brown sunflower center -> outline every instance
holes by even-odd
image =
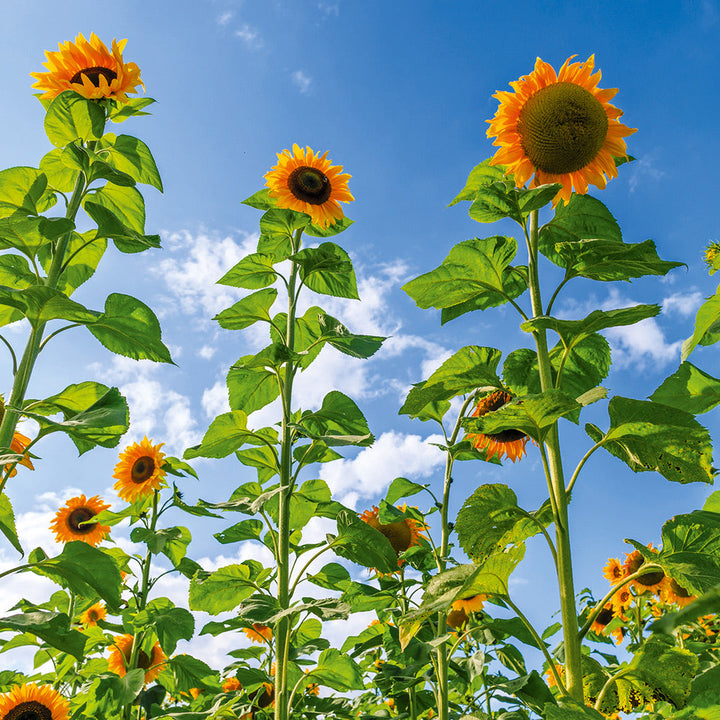
[[[34,701],[27,701],[19,704],[12,708],[8,713],[3,716],[2,720],[52,720],[52,710],[40,702]]]
[[[463,608],[456,610],[452,610],[448,613],[446,621],[448,626],[454,629],[462,628],[468,620],[468,616]]]
[[[574,172],[587,166],[595,157],[604,144],[608,129],[608,118],[601,102],[588,90],[572,82],[558,82],[538,90],[527,100],[519,114],[517,129],[520,135],[522,148],[527,156],[537,168],[549,174],[557,175]]]
[[[295,169],[288,178],[287,185],[292,194],[297,198],[310,204],[316,205],[320,205],[326,202],[330,197],[332,189],[330,182],[327,176],[317,168],[306,166],[302,166]]]
[[[406,550],[411,546],[412,540],[412,533],[409,524],[405,519],[397,522],[385,524],[379,524],[377,528],[389,541],[396,553],[402,552]]]
[[[93,66],[95,67],[86,68],[79,71],[71,78],[70,83],[83,83],[81,75],[85,75],[92,84],[96,87],[100,87],[100,77],[103,76],[107,81],[108,85],[117,78],[117,73],[111,69],[100,66]]]
[[[603,608],[597,616],[595,622],[602,626],[606,625],[613,619],[614,615],[612,608]]]
[[[510,429],[492,434],[488,434],[488,437],[492,438],[499,442],[507,443],[516,441],[526,437],[524,432],[514,429]]]
[[[131,478],[133,483],[138,484],[146,482],[153,474],[155,470],[155,462],[153,458],[149,456],[142,456],[135,461],[131,470]]]
[[[95,524],[81,524],[95,517],[96,512],[89,508],[85,507],[80,507],[73,510],[68,516],[67,521],[67,525],[73,534],[78,534],[82,535],[93,531],[95,528]]]
[[[97,610],[92,610],[92,609],[88,611],[88,619],[93,622],[97,622],[99,618],[99,614]]]
[[[137,660],[137,667],[147,671],[151,666],[151,658],[142,650],[140,650]]]

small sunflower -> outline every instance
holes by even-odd
[[[611,602],[607,602],[604,606],[591,625],[590,630],[599,635],[605,634],[606,628],[615,617],[621,617],[616,612]],[[620,644],[624,636],[624,632],[623,628],[617,628],[611,632],[615,640],[616,644]]]
[[[232,676],[225,679],[222,684],[222,690],[225,692],[231,692],[236,691],[242,688],[240,681],[236,677],[232,677]]]
[[[108,670],[122,677],[126,675],[132,652],[134,639],[133,635],[126,634],[114,638],[113,648],[108,659]],[[149,656],[142,648],[137,656],[137,667],[145,670],[145,684],[149,683],[156,679],[160,673],[163,664],[167,661],[167,657],[156,641]]]
[[[514,462],[526,454],[526,445],[529,438],[524,432],[514,429],[508,429],[493,434],[468,433],[466,437],[476,449],[485,449],[488,461],[495,455],[500,459],[505,456]],[[472,414],[472,417],[479,417],[501,408],[513,399],[511,395],[504,391],[498,390],[482,398],[478,403]]]
[[[620,123],[618,118],[624,113],[609,103],[618,89],[598,89],[601,71],[594,72],[594,55],[583,62],[570,63],[574,56],[570,56],[557,74],[552,66],[537,58],[534,71],[509,84],[515,92],[500,91],[493,96],[501,102],[496,114],[489,122],[488,137],[495,137],[494,145],[500,146],[490,164],[504,166],[513,174],[516,185],[521,187],[532,178],[531,187],[552,183],[561,183],[562,187],[554,200],[563,199],[567,204],[573,191],[586,194],[590,183],[604,190],[608,179],[617,177],[615,158],[627,157],[625,138],[636,131]]]
[[[256,642],[261,644],[266,642],[269,644],[272,637],[272,629],[266,625],[254,622],[252,628],[243,628],[242,631],[252,642]]]
[[[454,605],[448,614],[446,620],[447,625],[454,630],[460,630],[465,626],[469,619],[466,611],[461,607],[456,609]]]
[[[556,687],[557,683],[555,677],[550,668],[546,669],[546,674],[548,677],[547,683],[548,687]],[[564,670],[564,666],[555,662],[555,669],[559,677],[563,680]]]
[[[278,155],[278,164],[264,175],[271,197],[276,198],[277,206],[308,214],[314,224],[324,227],[332,225],[343,218],[344,214],[339,202],[348,202],[355,200],[349,191],[347,182],[351,175],[342,173],[343,167],[332,165],[332,161],[327,158],[327,151],[322,155],[316,155],[310,147],[303,149],[294,143],[292,153],[286,149]]]
[[[610,558],[605,566],[603,570],[603,575],[611,585],[615,585],[626,576],[625,570],[622,564],[618,558]]]
[[[612,607],[615,614],[616,615],[622,618],[625,610],[632,604],[634,596],[627,585],[625,585],[614,594],[611,600]]]
[[[0,720],[68,720],[69,714],[69,703],[61,694],[48,685],[40,686],[31,683],[14,687],[9,693],[0,695]]]
[[[427,529],[426,525],[412,518],[404,518],[398,521],[390,523],[380,523],[379,518],[379,510],[377,506],[373,506],[372,510],[366,510],[361,514],[360,519],[383,534],[389,541],[397,555],[420,543],[425,537],[422,532]],[[403,512],[407,511],[407,505],[397,506]],[[398,559],[398,568],[405,561]]]
[[[120,498],[132,503],[142,496],[150,495],[163,486],[165,472],[162,466],[165,454],[159,451],[164,443],[153,446],[146,436],[140,443],[132,443],[119,457],[120,462],[114,467],[113,477],[119,481],[113,485]]]
[[[487,596],[483,594],[479,594],[474,596],[453,601],[452,608],[454,610],[462,609],[468,612],[478,612],[482,609],[487,598]]]
[[[80,617],[80,622],[87,627],[92,627],[97,626],[98,621],[105,619],[107,616],[107,610],[105,606],[102,602],[97,602],[83,612]]]
[[[110,531],[110,527],[97,523],[87,522],[103,511],[109,509],[110,505],[102,501],[98,495],[87,499],[84,494],[68,500],[65,505],[59,509],[50,525],[50,529],[55,533],[57,542],[81,541],[93,546],[99,545]]]
[[[49,72],[34,72],[29,74],[37,81],[31,86],[42,91],[41,99],[51,99],[65,91],[72,90],[89,99],[99,99],[108,98],[123,103],[128,101],[127,93],[137,93],[137,85],[145,86],[140,78],[140,68],[133,62],[125,63],[122,54],[127,40],[112,41],[112,52],[108,49],[96,35],[92,32],[89,43],[82,34],[78,34],[74,42],[60,43],[58,51],[46,51],[47,62],[43,64]]]
[[[10,449],[13,452],[23,457],[16,463],[24,466],[34,471],[34,467],[26,451],[27,446],[32,442],[31,439],[18,432],[15,432],[12,439]],[[14,465],[8,474],[6,470],[2,470],[6,477],[14,477],[17,473],[16,467]]]

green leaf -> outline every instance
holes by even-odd
[[[221,312],[213,318],[226,330],[238,330],[246,328],[257,322],[262,320],[270,323],[269,311],[277,297],[277,290],[273,288],[268,288],[253,293],[240,300],[229,308]]]
[[[234,609],[244,600],[252,595],[255,591],[253,574],[248,564],[244,563],[225,566],[212,573],[197,574],[190,582],[189,606],[191,610],[204,611],[213,615]]]
[[[51,143],[57,147],[62,147],[78,139],[84,141],[102,138],[105,122],[105,114],[102,108],[96,101],[87,99],[72,91],[66,91],[54,98],[47,111],[44,123],[46,133]]]
[[[276,201],[270,196],[268,188],[264,188],[242,201],[242,203],[251,207],[262,210],[267,210],[276,207]]]
[[[28,569],[34,573],[48,577],[55,582],[79,595],[92,597],[96,593],[106,602],[110,609],[116,610],[120,604],[121,581],[120,572],[116,563],[112,557],[101,550],[79,540],[66,543],[61,554],[54,558],[47,558]]]
[[[186,527],[177,526],[151,531],[147,528],[141,527],[134,528],[131,533],[131,541],[136,542],[144,542],[152,554],[158,554],[162,553],[168,557],[176,568],[185,556],[187,547],[191,540],[191,533]]]
[[[47,176],[48,188],[66,193],[73,191],[78,173],[78,171],[67,165],[65,157],[64,150],[60,148],[54,148],[41,159],[39,167],[40,171]]]
[[[338,391],[330,391],[323,400],[322,407],[314,412],[303,412],[299,424],[294,426],[309,438],[323,441],[327,446],[356,445],[366,447],[374,443],[374,438],[370,431],[364,416],[356,404],[349,397]]]
[[[474,392],[480,388],[496,388],[502,386],[497,374],[497,367],[502,353],[494,348],[475,346],[463,347],[447,360],[423,383],[412,388],[399,412],[415,417],[431,402],[450,400],[455,397]]]
[[[262,483],[266,482],[275,475],[280,473],[280,467],[278,455],[273,448],[263,445],[262,446],[250,448],[236,452],[237,459],[244,465],[256,468],[258,473],[258,480]]]
[[[549,503],[544,504],[537,512],[529,513],[518,507],[516,494],[506,485],[497,483],[481,485],[464,503],[458,514],[455,527],[460,545],[469,557],[477,564],[481,564],[492,555],[505,552],[506,548],[521,544],[527,539],[536,535],[553,520]]]
[[[69,241],[66,252],[66,264],[59,278],[57,289],[68,296],[93,275],[107,248],[107,242],[105,238],[97,237],[96,231],[92,230],[82,234],[73,232]],[[38,251],[38,258],[46,272],[49,271],[52,260],[51,249],[49,245],[43,245]]]
[[[97,202],[93,202],[95,195],[89,195],[82,205],[85,210],[98,226],[97,236],[111,238],[119,251],[126,253],[138,253],[152,247],[159,248],[161,243],[158,235],[145,235],[124,224],[112,211]]]
[[[456,306],[463,306],[449,316],[443,315],[444,322],[472,309],[484,309],[501,305],[521,295],[527,287],[524,281],[509,265],[517,253],[516,241],[510,237],[494,236],[486,239],[476,238],[462,242],[454,246],[447,257],[439,267],[410,281],[402,287],[415,301],[418,306],[424,309],[432,307],[446,309]]]
[[[269,370],[257,365],[257,356],[249,355],[240,358],[229,370],[226,379],[229,395],[230,407],[234,410],[241,410],[249,414],[264,407],[276,399],[280,393],[280,386],[277,376]]]
[[[502,181],[504,177],[504,171],[501,167],[490,165],[489,158],[473,168],[464,187],[461,191],[450,203],[448,207],[456,204],[461,201],[473,201],[481,187],[487,186],[497,181]]]
[[[31,215],[36,216],[53,206],[57,199],[54,193],[47,189],[48,184],[47,177],[36,168],[28,167],[15,167],[0,171],[0,219],[12,215]]]
[[[694,623],[705,615],[716,614],[720,603],[720,585],[716,585],[678,611],[665,613],[651,626],[652,632],[672,635],[677,628]],[[699,563],[696,567],[700,567]]]
[[[105,347],[113,352],[136,360],[147,359],[157,362],[173,363],[168,348],[162,343],[160,324],[152,310],[139,300],[131,296],[112,292],[107,298],[105,304],[105,312],[92,323],[87,325],[88,329]]]
[[[144,116],[152,114],[143,111],[144,108],[156,102],[153,98],[146,97],[129,98],[126,102],[121,105],[117,105],[110,113],[109,117],[113,122],[118,123],[123,122],[131,117],[138,116]]]
[[[144,610],[137,613],[133,620],[133,624],[136,629],[142,629],[148,627],[152,628],[157,635],[159,643],[167,655],[171,655],[175,650],[179,639],[191,640],[194,634],[195,624],[193,615],[185,609],[176,607],[168,598],[161,597],[151,600]]]
[[[194,687],[212,692],[218,692],[217,673],[210,668],[206,663],[187,654],[179,654],[169,659],[166,668],[167,674],[172,674],[177,692],[187,692]],[[206,717],[205,712],[200,717]],[[195,717],[187,720],[196,720]],[[194,716],[194,713],[187,713]],[[164,673],[160,676],[163,678]]]
[[[347,569],[338,563],[333,562],[325,565],[317,573],[307,576],[307,580],[320,587],[333,590],[344,591],[351,585],[351,577]]]
[[[664,380],[650,397],[652,401],[680,409],[695,415],[705,413],[720,405],[720,381],[686,361],[681,364],[677,371]]]
[[[318,318],[318,323],[322,339],[342,353],[353,357],[365,359],[375,354],[381,347],[385,337],[352,334],[340,321],[325,313],[319,313]]]
[[[75,302],[59,291],[44,285],[34,285],[22,290],[0,290],[0,304],[16,308],[21,311],[32,325],[36,326],[54,319],[63,319],[71,322],[84,324],[90,322],[94,322],[97,318],[98,314]]]
[[[93,163],[89,175],[89,182],[93,182],[102,179],[107,180],[109,183],[126,187],[132,187],[136,184],[134,179],[129,175],[113,168],[111,165],[101,160],[96,159]]]
[[[35,274],[31,271],[26,259],[20,255],[10,254],[0,255],[0,286],[9,286],[15,289],[23,289],[35,284],[36,280]]]
[[[141,193],[133,187],[108,184],[87,195],[87,200],[108,210],[127,228],[142,236],[145,231],[145,204]]]
[[[508,189],[506,182],[496,182],[489,185],[482,185],[478,188],[473,202],[468,211],[470,217],[479,222],[488,223],[496,222],[505,218],[510,218],[523,225],[523,217],[518,202],[518,196],[514,189]]]
[[[669,480],[682,483],[697,482],[711,482],[715,472],[712,467],[712,444],[707,430],[699,424],[691,414],[656,402],[642,401],[615,396],[609,403],[610,427],[606,433],[599,437],[591,428],[590,433],[596,443],[600,441],[607,451],[624,461],[634,472],[657,471]]]
[[[692,336],[684,341],[681,354],[681,361],[685,361],[698,344],[704,346],[710,345],[716,343],[720,337],[720,285],[715,295],[708,297],[698,311],[695,320],[694,330]]]
[[[543,185],[530,189],[515,189],[518,196],[518,204],[521,212],[525,217],[535,210],[539,210],[553,200],[557,193],[563,186],[559,183],[552,183]]]
[[[317,237],[332,237],[344,231],[352,225],[354,221],[344,216],[332,224],[326,227],[311,223],[306,226],[304,231],[306,235]]]
[[[344,298],[359,299],[355,275],[351,261],[347,253],[339,246],[330,242],[321,243],[317,248],[306,248],[291,256],[292,260],[299,266],[299,275],[304,284],[310,289],[321,294]]]
[[[398,558],[389,541],[383,534],[360,519],[351,511],[341,511],[336,518],[338,534],[331,542],[332,550],[339,556],[352,561],[364,567],[374,568],[380,572],[387,573],[392,573],[398,570]]]
[[[284,363],[291,359],[304,369],[310,365],[320,352],[325,342],[321,337],[321,328],[318,320],[323,313],[322,309],[316,306],[312,306],[300,317],[295,317],[294,353],[291,354],[277,328],[287,328],[287,313],[279,313],[274,317],[270,332],[273,345],[262,351],[262,357],[271,361],[265,365],[277,368]]]
[[[18,552],[23,556],[24,553],[17,534],[13,509],[9,499],[4,493],[0,493],[0,530]]]
[[[220,543],[227,544],[247,540],[259,540],[264,530],[264,525],[261,520],[249,519],[240,522],[218,533],[213,534]]]
[[[336,648],[329,648],[320,654],[317,667],[311,671],[310,675],[313,681],[331,688],[339,692],[344,692],[364,689],[362,673],[359,666],[348,656]]]
[[[0,618],[0,630],[8,630],[31,633],[58,650],[71,654],[78,660],[82,660],[86,641],[86,637],[81,633],[71,628],[70,619],[66,614],[62,613],[39,611],[34,611]]]
[[[273,283],[278,275],[273,267],[274,260],[272,256],[258,253],[248,255],[242,259],[221,278],[216,283],[245,289],[257,289],[267,287]]]
[[[409,497],[425,490],[426,486],[421,485],[402,477],[398,477],[393,480],[387,491],[385,499],[388,504],[394,505],[399,499]]]
[[[107,143],[109,161],[116,169],[129,175],[137,182],[151,185],[163,193],[162,180],[151,152],[144,142],[132,136],[126,135],[119,135],[112,141],[113,136],[111,134],[103,136],[103,146]]]
[[[548,720],[603,720],[606,716],[602,714],[593,708],[579,703],[568,697],[563,697],[557,705],[553,702],[546,702],[542,711],[542,717]]]

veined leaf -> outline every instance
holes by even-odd
[[[213,614],[232,610],[255,592],[255,584],[251,566],[246,563],[225,566],[212,573],[199,574],[191,580],[190,586],[189,605],[191,610],[200,610]]]
[[[137,613],[133,620],[133,626],[139,630],[149,626],[156,633],[161,646],[166,654],[171,655],[177,647],[177,641],[181,639],[190,640],[194,636],[195,623],[193,615],[184,608],[178,608],[167,598],[162,597],[152,599],[147,605],[145,609]]]
[[[20,543],[17,533],[13,509],[9,499],[6,494],[0,492],[0,531],[20,554],[24,556],[24,552]]]
[[[145,143],[137,138],[127,135],[120,135],[116,137],[108,132],[103,138],[103,146],[107,146],[108,151],[107,155],[110,163],[118,170],[129,175],[137,182],[151,185],[163,193],[162,181],[156,164],[151,152]]]
[[[484,186],[490,185],[497,181],[502,181],[504,176],[504,170],[497,166],[490,165],[489,158],[473,168],[464,187],[461,191],[450,203],[448,207],[456,204],[461,201],[473,201],[479,189]]]
[[[95,101],[87,99],[72,91],[65,91],[54,98],[47,111],[44,123],[47,136],[51,143],[57,147],[63,147],[77,139],[84,141],[92,139],[101,139],[105,123],[105,114],[102,108]]]
[[[322,294],[351,299],[359,299],[355,275],[351,260],[347,253],[339,246],[331,242],[324,242],[316,248],[304,248],[290,258],[299,266],[299,275],[303,282],[309,289]]]
[[[91,195],[83,202],[83,207],[87,213],[96,223],[98,227],[97,233],[98,237],[106,237],[112,239],[119,251],[126,253],[138,253],[152,247],[159,248],[161,243],[158,235],[144,235],[128,226],[109,209],[101,204],[94,202],[95,196]]]
[[[92,230],[82,234],[73,232],[68,243],[66,254],[66,265],[59,278],[57,289],[61,292],[69,296],[93,275],[107,248],[107,239],[97,236],[96,231]],[[44,245],[38,249],[37,255],[44,269],[48,273],[52,260],[50,245]]]
[[[78,660],[82,660],[86,641],[86,637],[81,633],[71,628],[69,617],[63,613],[38,611],[30,612],[0,618],[0,630],[11,630],[17,632],[29,632],[41,639],[52,647],[72,655]]]
[[[354,357],[364,359],[372,356],[379,349],[386,338],[378,336],[358,335],[353,334],[339,321],[330,315],[321,312],[318,316],[318,324],[322,339],[344,354]]]
[[[87,200],[94,205],[99,205],[112,213],[121,223],[139,236],[143,236],[145,231],[145,204],[142,195],[135,187],[108,184],[87,195]]]
[[[267,287],[275,281],[277,274],[273,267],[274,260],[271,256],[259,253],[254,253],[243,258],[221,278],[216,282],[220,284],[249,289],[258,289]]]
[[[207,457],[218,458],[225,457],[246,444],[257,445],[263,445],[269,440],[258,432],[247,429],[247,415],[243,411],[234,410],[220,415],[214,419],[202,440],[201,444],[187,449],[184,454],[184,459],[191,459],[197,457]]]
[[[277,296],[277,290],[273,288],[267,288],[251,294],[240,300],[229,308],[221,312],[213,318],[225,329],[232,330],[244,329],[259,321],[263,320],[269,323],[270,319],[269,311]]]
[[[708,297],[698,311],[695,320],[694,330],[692,336],[684,341],[681,354],[681,360],[685,361],[694,349],[699,345],[705,346],[713,344],[720,339],[720,286],[715,295]]]
[[[338,391],[332,391],[325,396],[320,410],[312,412],[307,411],[302,414],[300,421],[295,427],[303,434],[313,439],[322,440],[327,446],[350,445],[368,446],[373,443],[374,438],[370,431],[364,416],[358,407],[349,397]]]
[[[336,537],[328,536],[333,551],[339,556],[357,563],[362,566],[374,568],[383,573],[392,573],[398,569],[398,558],[389,541],[384,535],[359,518],[351,511],[343,511],[338,514],[336,519],[338,533]]]
[[[53,192],[48,190],[47,178],[40,170],[30,167],[15,167],[0,171],[0,219],[15,214],[26,216],[37,216],[54,205],[57,199]]]
[[[700,414],[711,410],[720,404],[720,381],[686,361],[681,364],[678,370],[667,378],[663,382],[650,397],[651,400],[695,414]]]
[[[257,356],[250,355],[242,357],[232,366],[228,372],[226,381],[229,393],[229,401],[231,409],[242,411],[249,414],[264,407],[277,398],[280,393],[280,385],[275,373],[256,364]]]
[[[347,655],[335,648],[329,648],[320,654],[317,666],[310,673],[312,681],[329,687],[339,692],[345,692],[364,689],[362,673],[358,665]]]
[[[523,216],[518,203],[518,196],[514,189],[509,189],[505,182],[500,181],[487,185],[480,185],[477,189],[474,200],[468,212],[471,218],[484,223],[492,223],[506,218],[510,218],[523,225]]]
[[[76,323],[85,324],[94,322],[99,317],[97,313],[70,299],[60,291],[44,285],[34,285],[21,290],[0,290],[0,304],[16,308],[27,318],[31,325],[36,326],[54,319],[61,319]]]

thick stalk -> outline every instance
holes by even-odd
[[[280,485],[278,517],[278,550],[277,554],[278,582],[278,602],[281,610],[288,608],[291,600],[289,562],[289,523],[290,501],[293,489],[292,468],[292,430],[290,426],[292,409],[292,390],[294,374],[296,369],[295,362],[290,358],[284,365],[284,378],[282,390],[282,405],[283,415],[281,429]],[[289,695],[287,683],[287,667],[290,633],[290,617],[286,615],[278,621],[275,630],[276,653],[275,698],[275,720],[289,720]],[[294,341],[296,302],[297,264],[292,262],[288,283],[288,301],[287,324],[285,342],[290,353],[294,353]],[[297,230],[293,239],[293,253],[299,252],[302,230]]]
[[[551,486],[555,499],[554,515],[558,569],[558,574],[565,653],[565,675],[568,695],[583,703],[581,651],[573,578],[566,492],[559,443],[558,428],[555,422],[545,440]],[[538,271],[538,210],[531,212],[528,240],[528,275],[533,317],[542,316],[543,312]],[[537,350],[541,387],[543,392],[553,389],[552,374],[545,329],[539,329],[533,332]]]
[[[32,328],[22,357],[16,373],[10,397],[0,427],[0,447],[10,447],[19,418],[19,412],[13,408],[20,408],[24,401],[31,374],[38,355],[46,323],[42,322]],[[59,239],[45,283],[50,288],[56,288],[62,271],[64,257],[73,231],[67,233]],[[74,220],[86,188],[84,173],[80,172],[76,180],[74,191],[66,211],[66,218]],[[7,478],[1,478],[0,483],[0,493],[3,488]]]

